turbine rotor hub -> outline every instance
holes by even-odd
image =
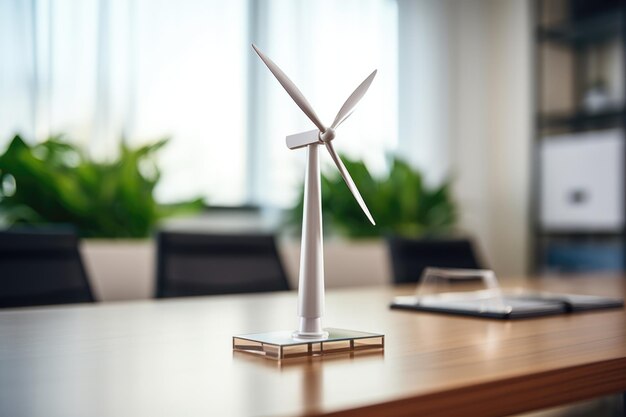
[[[319,135],[321,141],[327,143],[325,142],[329,142],[335,138],[335,131],[333,128],[329,128]]]

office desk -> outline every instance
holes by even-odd
[[[472,415],[492,416],[527,411],[626,390],[626,311],[616,310],[509,322],[388,310],[388,303],[394,295],[411,293],[412,287],[332,290],[327,295],[326,325],[337,327],[386,333],[386,352],[363,356],[336,356],[288,361],[282,364],[231,350],[231,335],[295,327],[296,293],[211,297],[10,310],[0,311],[0,416],[32,416],[221,416],[326,414],[347,416]],[[625,294],[624,278],[595,277],[541,282],[542,289],[606,295]]]

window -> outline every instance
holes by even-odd
[[[299,1],[195,0],[180,1],[130,0],[126,1],[68,0],[23,2],[17,0],[0,2],[0,48],[3,64],[0,74],[0,132],[3,142],[17,132],[38,140],[60,132],[86,145],[95,157],[110,157],[121,137],[139,143],[170,135],[172,139],[161,155],[162,181],[156,193],[159,200],[170,201],[201,195],[212,205],[236,205],[249,202],[282,207],[292,204],[304,175],[305,151],[288,151],[283,140],[286,135],[314,128],[254,54],[249,44],[254,42],[273,58],[302,90],[323,120],[330,122],[349,94],[376,67],[380,73],[355,114],[342,126],[335,146],[341,152],[365,159],[373,170],[383,170],[385,157],[397,144],[397,21],[395,0]]]

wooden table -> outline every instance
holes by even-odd
[[[386,333],[386,352],[364,356],[330,356],[282,363],[231,351],[231,338],[233,334],[294,328],[295,324],[296,293],[213,297],[6,310],[0,312],[0,416],[31,416],[223,416],[323,414],[349,416],[471,415],[494,416],[532,410],[626,390],[626,311],[616,310],[510,322],[388,310],[388,303],[394,295],[410,293],[410,288],[374,288],[335,290],[327,293],[327,326]],[[624,295],[625,287],[623,277],[598,277],[540,282],[543,289],[605,295]]]

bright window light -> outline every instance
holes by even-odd
[[[136,69],[136,112],[132,137],[151,138],[166,134],[173,138],[164,152],[161,163],[163,174],[157,196],[162,200],[173,200],[201,195],[206,196],[209,204],[234,205],[246,202],[246,120],[247,56],[249,52],[247,42],[247,1],[219,1],[155,2],[151,0],[142,0],[137,3],[139,12],[136,18],[137,46]]]
[[[235,205],[251,203],[285,208],[293,203],[303,179],[305,152],[287,150],[284,136],[314,128],[249,47],[253,41],[283,68],[301,89],[325,122],[329,124],[347,97],[374,68],[379,70],[373,85],[353,115],[341,127],[335,144],[339,152],[364,159],[375,172],[384,169],[386,155],[397,146],[397,21],[395,0],[274,0],[264,1],[232,0],[189,0],[185,1],[143,0],[40,0],[36,2],[0,2],[0,41],[3,63],[0,78],[0,133],[4,142],[17,132],[39,140],[61,132],[86,145],[94,156],[105,159],[115,150],[122,135],[137,144],[167,136],[172,139],[161,155],[162,181],[157,191],[157,199],[166,202],[204,195],[211,205]]]

